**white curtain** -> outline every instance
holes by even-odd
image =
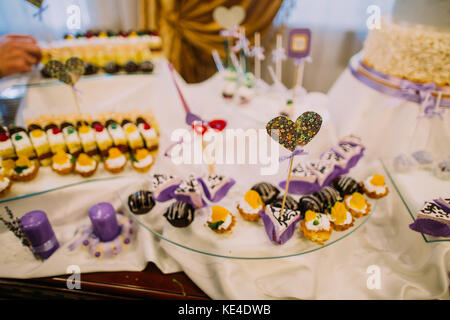
[[[83,32],[89,29],[114,30],[128,30],[137,28],[137,0],[44,0],[44,6],[48,4],[48,8],[43,14],[43,22],[32,16],[38,9],[24,0],[0,0],[0,36],[5,34],[12,33],[26,34],[31,35],[42,41],[60,38],[67,33]],[[68,29],[67,24],[68,17],[67,8],[72,5],[78,5],[80,9],[81,27],[79,30],[72,30]]]

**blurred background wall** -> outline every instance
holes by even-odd
[[[310,91],[317,91],[326,92],[346,66],[350,57],[360,50],[368,31],[366,21],[369,15],[366,11],[369,5],[377,5],[380,9],[382,15],[390,13],[395,0],[286,0],[274,22],[276,29],[269,35],[264,43],[266,47],[266,59],[263,65],[263,77],[267,82],[271,82],[266,66],[272,63],[270,52],[274,44],[274,32],[282,32],[287,40],[288,28],[305,27],[312,29],[312,62],[308,64],[305,70],[304,86]],[[80,33],[89,29],[116,30],[125,30],[136,29],[139,24],[139,0],[45,0],[45,4],[49,4],[49,8],[44,14],[44,24],[31,16],[37,10],[24,0],[0,0],[0,35],[8,33],[18,33],[29,34],[40,40],[46,40],[50,38],[49,33],[54,40],[71,31],[66,26],[67,16],[66,9],[70,4],[77,4],[81,10],[82,23]],[[283,81],[289,88],[293,81],[293,61],[286,61],[283,66]],[[200,67],[203,61],[197,61]]]

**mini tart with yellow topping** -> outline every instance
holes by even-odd
[[[95,172],[98,164],[96,160],[89,156],[85,153],[81,153],[78,157],[74,167],[75,172],[79,174],[84,177],[88,177],[92,176]]]
[[[112,173],[120,173],[125,168],[127,161],[127,160],[124,154],[117,148],[113,147],[108,150],[108,157],[105,159],[104,164],[104,168],[108,171]]]
[[[62,150],[58,150],[53,156],[52,158],[52,162],[51,169],[55,172],[61,175],[64,175],[68,174],[72,172],[74,167],[74,157],[70,154]]]
[[[365,180],[362,183],[363,189],[365,194],[369,197],[373,199],[377,199],[381,198],[385,196],[389,193],[389,189],[388,188],[385,184],[385,180],[384,176],[377,174],[370,176]]]
[[[215,232],[221,234],[230,232],[236,223],[236,218],[232,215],[230,211],[225,208],[216,205],[211,208],[211,215],[208,219],[207,224],[210,229]]]
[[[31,160],[24,156],[19,156],[19,158],[15,161],[15,165],[12,171],[11,175],[11,179],[18,181],[29,181],[35,178],[39,170],[39,164],[36,160]]]
[[[323,213],[319,213],[311,210],[307,210],[305,214],[305,219],[301,221],[300,225],[300,229],[303,233],[306,239],[317,243],[320,245],[324,245],[324,242],[330,238],[332,231],[332,227],[330,219],[330,215]]]
[[[345,196],[344,201],[345,206],[350,212],[354,218],[358,218],[362,216],[365,216],[369,214],[371,209],[371,205],[367,200],[361,193],[357,192],[356,192],[351,195],[349,195]]]
[[[136,152],[131,155],[131,161],[132,167],[136,170],[140,172],[146,172],[150,170],[150,169],[153,165],[153,158],[149,151],[145,148],[141,148],[141,149],[136,150]]]
[[[12,175],[14,167],[15,167],[15,161],[12,159],[2,159],[0,163],[0,175],[7,177],[9,177]]]
[[[336,202],[330,211],[331,211],[330,220],[332,224],[334,230],[339,231],[344,231],[348,229],[353,226],[354,222],[354,219],[352,215],[342,202]]]
[[[258,221],[260,218],[260,212],[265,210],[265,206],[262,201],[260,196],[255,190],[250,190],[246,192],[243,200],[239,201],[237,205],[237,209],[243,218],[248,221]]]
[[[0,197],[2,197],[8,194],[11,188],[12,184],[12,180],[5,176],[1,175],[0,176]]]

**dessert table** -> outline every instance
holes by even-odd
[[[216,257],[177,246],[155,235],[140,224],[130,247],[116,257],[97,260],[81,249],[71,252],[67,248],[76,227],[88,221],[87,212],[92,205],[101,201],[111,202],[117,210],[121,208],[119,192],[142,182],[142,177],[124,173],[112,178],[100,176],[97,180],[64,187],[58,179],[46,177],[37,185],[32,183],[0,203],[8,206],[18,212],[37,209],[46,211],[62,244],[60,249],[46,262],[38,262],[6,229],[0,229],[0,270],[1,286],[26,282],[38,286],[49,283],[53,286],[64,281],[59,275],[66,274],[68,265],[79,265],[82,281],[116,285],[133,286],[150,291],[154,290],[151,286],[146,289],[147,284],[175,277],[184,284],[187,297],[221,299],[449,299],[450,242],[425,242],[421,234],[408,229],[412,220],[402,199],[402,194],[386,179],[391,194],[379,201],[367,222],[350,235],[332,245],[310,253],[281,259],[245,259]],[[82,112],[88,113],[151,108],[160,127],[160,152],[151,171],[186,176],[190,173],[200,175],[207,172],[207,165],[176,165],[164,157],[164,151],[173,143],[170,136],[173,130],[186,127],[183,110],[169,74],[165,60],[156,62],[155,74],[149,75],[123,75],[85,78],[77,84]],[[193,112],[205,119],[221,118],[228,122],[227,128],[264,128],[265,123],[278,114],[284,106],[286,96],[269,88],[261,92],[245,107],[225,102],[221,96],[223,81],[219,74],[200,84],[188,85],[176,76]],[[55,83],[28,86],[22,112],[18,115],[18,125],[26,118],[33,118],[43,114],[74,113],[75,107],[70,89]],[[294,105],[294,114],[298,115],[307,108],[321,114],[324,120],[323,128],[308,150],[310,157],[318,156],[324,149],[335,143],[338,139],[327,96],[320,93],[309,93]],[[217,165],[215,169],[236,179],[239,184],[250,187],[252,181],[281,181],[287,174],[287,163],[282,163],[275,177],[257,177],[258,168],[247,165]],[[389,169],[376,157],[370,157],[354,168],[351,174],[361,178],[369,174],[377,173],[387,176]],[[181,297],[175,283],[171,283],[171,291],[162,286],[160,291],[170,292],[165,296],[142,293],[145,297]],[[113,277],[137,275],[145,283],[137,284]],[[370,283],[373,270],[378,270],[379,285],[373,287]],[[35,278],[58,276],[55,280],[35,280]],[[167,276],[155,276],[155,266]],[[183,272],[193,281],[194,285],[177,272]],[[103,275],[92,276],[92,272],[109,272]],[[371,156],[377,152],[366,145]]]

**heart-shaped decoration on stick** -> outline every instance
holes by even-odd
[[[76,57],[72,57],[67,60],[65,64],[64,64],[57,60],[50,60],[44,67],[44,72],[50,76],[50,77],[58,79],[60,81],[69,85],[75,85],[76,83],[84,72],[84,61],[81,59]]]
[[[227,30],[230,30],[239,25],[245,20],[246,12],[244,8],[240,6],[234,6],[229,9],[223,6],[220,6],[215,9],[213,13],[213,17],[214,21],[218,23],[222,27]]]
[[[292,152],[299,146],[306,146],[320,130],[322,122],[322,118],[318,113],[311,111],[307,111],[300,115],[295,122],[283,116],[279,116],[269,121],[266,126],[267,133],[276,141],[280,143],[284,147]]]

